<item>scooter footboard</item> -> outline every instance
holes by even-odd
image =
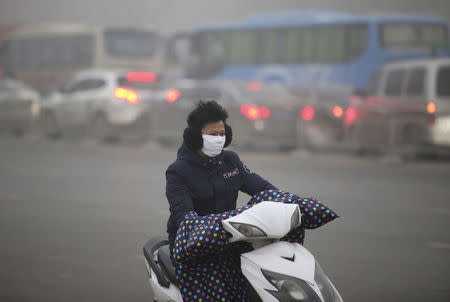
[[[159,261],[161,256],[159,254],[166,244],[168,246],[168,240],[162,236],[157,238],[153,238],[146,243],[143,249],[145,259],[144,259],[147,270],[149,274],[149,281],[153,294],[153,301],[164,302],[182,302],[182,298],[179,289],[176,284],[165,274]]]
[[[153,256],[156,251],[161,247],[170,243],[168,241],[165,237],[157,237],[149,240],[145,245],[143,249],[144,256],[148,264],[154,273],[156,277],[159,284],[167,289],[170,285],[170,282],[157,264]]]

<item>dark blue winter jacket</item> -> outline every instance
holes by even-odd
[[[236,202],[238,195],[238,191],[244,192],[251,196],[263,190],[274,190],[278,189],[257,174],[246,168],[236,153],[224,150],[217,156],[213,158],[206,157],[202,157],[185,145],[182,145],[178,151],[177,160],[169,166],[166,172],[166,196],[169,202],[170,208],[170,216],[167,225],[167,230],[169,234],[169,240],[172,244],[177,231],[178,226],[185,215],[193,210],[200,216],[228,211],[236,208]]]

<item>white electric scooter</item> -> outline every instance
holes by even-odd
[[[277,202],[263,201],[235,216],[222,221],[223,228],[232,235],[229,239],[230,243],[238,241],[250,242],[255,250],[241,254],[241,268],[244,275],[253,287],[252,291],[254,296],[250,301],[313,302],[342,302],[343,300],[332,283],[324,273],[312,254],[302,245],[279,240],[291,230],[299,226],[301,221],[301,213],[298,205]],[[160,238],[156,238],[149,241],[144,247],[145,264],[149,274],[149,281],[154,294],[154,301],[163,302],[181,302],[182,299],[171,261],[169,256],[168,241]]]

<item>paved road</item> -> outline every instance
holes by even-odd
[[[163,190],[165,169],[174,158],[176,150],[155,147],[97,146],[91,143],[60,142],[48,143],[28,139],[16,140],[4,138],[0,140],[0,301],[151,301],[151,292],[147,284],[141,251],[142,244],[150,237],[163,234],[168,210]],[[346,301],[450,301],[450,164],[443,162],[417,162],[404,164],[370,158],[352,158],[340,155],[322,155],[304,156],[300,154],[241,153],[241,157],[248,166],[266,177],[279,187],[306,196],[317,197],[340,214],[341,218],[324,227],[307,233],[306,245],[318,258]],[[248,197],[241,195],[240,199],[243,203]]]

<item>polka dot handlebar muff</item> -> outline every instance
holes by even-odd
[[[192,212],[185,216],[178,229],[172,254],[172,260],[174,264],[177,278],[181,286],[180,290],[184,301],[247,301],[247,295],[249,284],[240,269],[240,255],[252,249],[248,243],[243,242],[229,243],[227,233],[222,227],[221,221],[239,214],[256,204],[265,200],[288,203],[295,203],[299,205],[302,215],[302,222],[299,227],[289,232],[282,240],[304,244],[305,229],[311,229],[319,227],[339,217],[333,211],[313,198],[303,198],[287,192],[272,190],[259,192],[253,197],[246,206],[223,213],[204,216],[198,216]]]

